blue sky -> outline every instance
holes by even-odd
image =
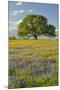
[[[31,13],[35,14],[39,14],[45,16],[48,20],[48,24],[51,24],[55,26],[57,30],[58,28],[58,5],[54,4],[48,4],[38,3],[24,2],[10,1],[9,0],[8,7],[8,12],[9,26],[9,33],[12,34],[16,34],[17,27],[16,26],[19,22],[23,22],[22,21],[25,16],[25,15],[29,14],[33,14]]]

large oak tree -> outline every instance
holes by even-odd
[[[34,39],[37,39],[37,36],[42,34],[51,36],[55,36],[55,27],[52,25],[48,25],[48,21],[47,18],[41,15],[30,14],[26,16],[25,17],[21,23],[19,23],[18,28],[18,35],[24,37],[24,39],[27,35],[28,39],[31,35],[32,37],[33,35]]]

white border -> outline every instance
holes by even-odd
[[[7,89],[8,81],[8,0],[0,0],[0,90],[9,90]],[[60,0],[9,0],[12,1],[20,1],[33,2],[47,3],[59,4],[59,17],[60,15]],[[56,86],[52,87],[47,87],[33,88],[28,88],[30,89],[26,88],[24,89],[27,90],[25,89],[29,90],[33,90],[31,89],[36,90],[53,90],[54,88],[54,90],[58,89],[59,90],[60,88],[60,86]],[[59,39],[60,37],[60,31],[59,33]],[[60,51],[60,45],[59,47],[59,53]],[[59,41],[59,46],[60,44],[60,39]],[[60,77],[59,79],[59,84],[60,82]],[[12,90],[16,90],[18,89],[14,89]],[[59,64],[60,65],[60,62],[59,60]],[[59,20],[60,22],[60,17]],[[60,56],[60,54],[58,55]],[[60,59],[60,57],[58,58]],[[59,65],[59,67],[60,68],[60,66]],[[59,70],[59,71],[60,72],[60,69]],[[60,24],[59,25],[60,27]]]

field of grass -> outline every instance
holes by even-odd
[[[17,88],[32,87],[50,86],[53,86],[58,85],[58,41],[56,40],[9,40],[9,78],[8,76],[9,80],[9,88]]]

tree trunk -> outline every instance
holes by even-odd
[[[36,41],[37,39],[37,35],[35,33],[34,38]]]

